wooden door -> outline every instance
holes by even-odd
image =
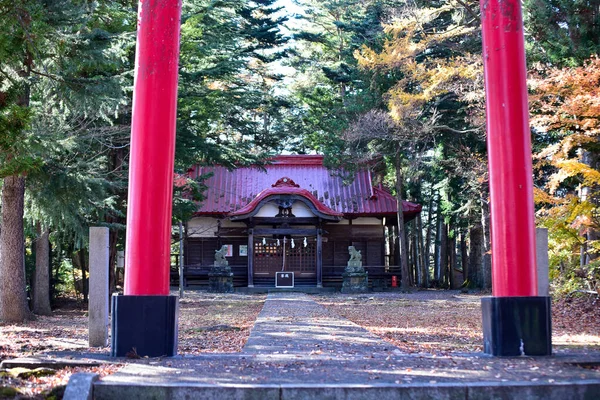
[[[275,272],[282,271],[288,271],[295,272],[296,276],[302,276],[307,277],[316,275],[316,244],[313,237],[304,246],[304,238],[300,238],[294,237],[294,248],[290,239],[286,239],[285,244],[283,239],[279,239],[256,237],[254,243],[254,258],[253,262],[254,272],[255,276],[270,277],[275,277]],[[284,247],[285,249],[285,258],[284,255]]]

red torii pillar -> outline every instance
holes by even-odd
[[[550,297],[538,296],[537,281],[531,143],[528,110],[523,24],[520,0],[481,0],[481,9],[486,98],[489,174],[491,205],[492,283],[493,296],[482,299],[484,342],[484,351],[489,354],[502,356],[527,355],[551,355]]]
[[[181,0],[140,0],[138,7],[138,23],[133,100],[126,243],[124,295],[112,297],[112,331],[111,356],[124,356],[135,349],[139,356],[172,356],[176,354],[177,344],[177,296],[169,296],[169,287],[172,199],[176,120]]]

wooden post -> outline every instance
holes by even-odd
[[[318,289],[323,287],[322,282],[322,229],[318,228],[320,229],[317,229],[317,261],[316,259],[317,267],[317,285]]]
[[[182,222],[179,222],[179,236],[180,240],[179,247],[179,294],[180,298],[184,298],[184,258],[183,253],[184,249],[183,242],[184,239],[183,234],[183,227]]]
[[[253,276],[253,267],[254,249],[253,242],[254,244],[254,239],[253,229],[249,229],[248,232],[248,249],[247,253],[248,261],[248,287],[254,287]]]

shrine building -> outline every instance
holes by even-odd
[[[187,238],[184,243],[184,276],[187,284],[207,284],[209,272],[215,258],[215,251],[227,246],[227,260],[234,274],[234,286],[239,287],[275,287],[275,272],[281,271],[294,272],[296,287],[341,287],[342,275],[349,259],[348,247],[352,246],[361,251],[363,264],[373,285],[390,286],[393,275],[399,275],[396,238],[397,200],[382,186],[374,186],[370,170],[360,170],[350,177],[328,170],[323,164],[323,155],[283,155],[275,157],[268,165],[231,170],[218,166],[192,168],[190,174],[191,178],[211,174],[204,183],[208,188],[204,194],[205,198],[192,219],[186,223]],[[421,210],[421,206],[410,202],[403,202],[404,220],[410,222]]]

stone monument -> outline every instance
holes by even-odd
[[[108,344],[109,320],[109,278],[108,274],[109,268],[109,229],[106,227],[90,227],[89,232],[89,271],[90,271],[89,284],[88,319],[89,341],[89,347],[104,347]]]
[[[212,268],[209,274],[209,289],[211,292],[222,293],[234,293],[233,280],[233,274],[229,265],[225,257],[228,250],[228,245],[223,245],[220,250],[215,250],[215,260]]]
[[[549,296],[549,267],[548,244],[548,228],[536,228],[536,252],[537,266],[538,288],[538,296]]]
[[[356,250],[354,246],[349,246],[348,249],[350,257],[344,272],[342,275],[343,277],[342,293],[359,293],[368,291],[368,274],[364,269],[362,265],[362,256],[360,250]]]

